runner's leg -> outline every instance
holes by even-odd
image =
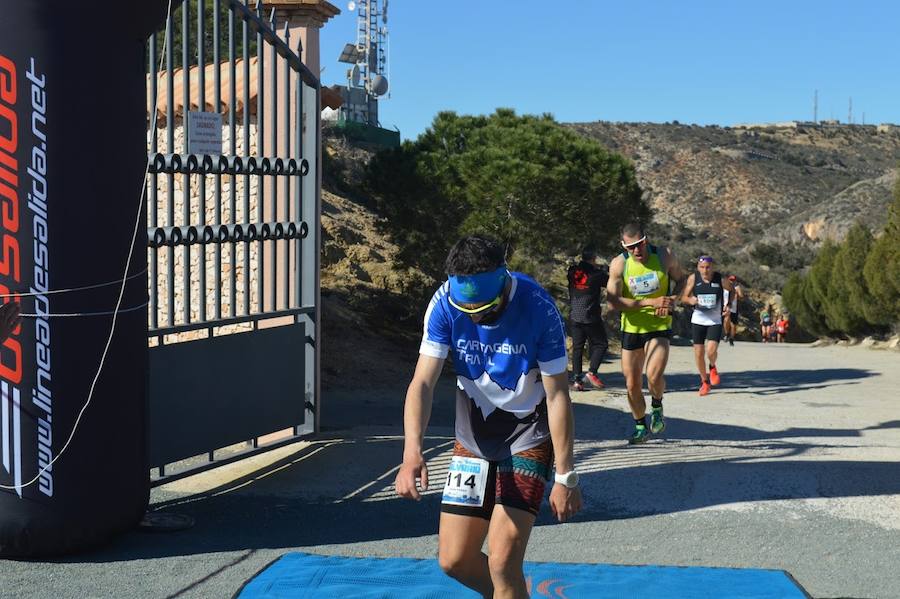
[[[706,338],[707,327],[697,324],[692,324],[692,346],[697,369],[702,382],[708,382],[708,378],[704,354],[704,346]]]
[[[596,374],[608,349],[608,341],[603,321],[591,324],[588,333],[589,335],[590,361],[589,371]]]
[[[698,372],[702,381],[708,381],[708,375],[707,375],[705,358],[703,349],[704,349],[703,345],[695,344],[692,346]]]
[[[583,351],[587,337],[584,324],[574,322],[570,322],[570,329],[572,340],[572,356],[573,360],[572,365],[573,381],[581,381],[583,368],[582,362],[583,360]]]
[[[661,399],[665,391],[665,381],[664,374],[668,359],[670,343],[668,338],[662,337],[658,337],[649,340],[645,347],[647,354],[647,371],[648,385],[652,398],[656,398]]]
[[[528,594],[523,569],[525,552],[535,518],[530,512],[498,503],[494,509],[490,523],[488,537],[488,562],[491,580],[493,584],[495,598],[528,599]]]
[[[484,518],[473,516],[466,516],[442,512],[440,516],[439,539],[439,564],[444,572],[461,583],[488,598],[492,597],[494,592],[487,557],[481,550],[488,532],[490,522]]]
[[[717,365],[718,350],[719,342],[711,340],[707,340],[705,348],[706,350],[706,356],[709,364],[711,368]]]
[[[626,350],[622,349],[622,367],[626,382],[628,400],[633,416],[635,420],[642,419],[646,414],[646,403],[642,392],[643,384],[643,378],[642,373],[645,354],[644,349],[636,350]]]

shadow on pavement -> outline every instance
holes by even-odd
[[[331,440],[325,438],[253,473],[198,495],[187,492],[154,502],[153,509],[193,516],[197,524],[190,530],[169,534],[129,533],[101,550],[59,561],[78,563],[109,562],[219,552],[301,548],[432,535],[438,530],[439,494],[425,495],[420,502],[401,500],[389,492],[402,451],[402,409],[403,391],[333,391],[323,421],[326,428],[343,430]],[[771,431],[732,425],[699,422],[669,417],[666,437],[632,449],[623,442],[631,424],[629,416],[617,408],[577,403],[575,407],[579,446],[577,460],[584,468],[585,509],[575,521],[601,521],[670,513],[739,502],[900,494],[896,462],[822,460],[820,456],[807,456],[810,450],[823,448],[822,438],[846,448],[837,440],[859,438],[860,430],[802,427]],[[734,393],[790,392],[819,385],[852,384],[878,373],[860,369],[844,368],[813,370],[768,370],[723,373],[724,390]],[[453,425],[453,378],[442,378],[433,411],[432,426]],[[677,374],[667,377],[670,390],[693,390],[696,376]],[[448,452],[452,439],[428,437],[429,460]],[[352,427],[386,425],[387,434],[355,433]],[[603,375],[612,389],[624,387],[621,373]],[[545,501],[537,525],[555,524]],[[900,428],[898,419],[867,427],[871,430]]]
[[[833,386],[837,384],[854,384],[862,379],[880,375],[876,372],[852,368],[834,368],[815,370],[754,370],[730,372],[721,372],[722,384],[716,390],[744,390],[759,395],[779,394]],[[666,376],[667,391],[696,391],[698,387],[699,375],[679,373]]]
[[[439,494],[425,495],[420,502],[400,500],[389,491],[403,446],[399,428],[394,435],[317,442],[261,470],[199,495],[192,495],[159,502],[153,508],[194,516],[197,525],[190,530],[169,534],[130,533],[102,550],[61,561],[80,562],[104,562],[256,549],[289,549],[423,536],[436,534],[439,510]],[[578,435],[585,444],[604,442],[604,446],[579,449],[577,460],[584,468],[585,509],[575,521],[606,521],[669,513],[740,502],[900,494],[896,462],[803,459],[808,450],[823,447],[820,443],[795,441],[801,437],[854,438],[860,431],[849,429],[790,428],[782,431],[763,431],[745,427],[668,419],[671,436],[631,449],[623,443],[610,444],[609,439],[620,439],[629,419],[618,409],[576,403],[576,422],[589,422],[590,436]],[[448,452],[450,437],[428,438],[429,460]],[[537,526],[555,524],[545,501]],[[869,428],[898,428],[899,421],[890,421]]]

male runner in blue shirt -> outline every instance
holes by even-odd
[[[430,414],[434,388],[447,355],[451,354],[457,375],[456,412],[456,442],[443,493],[439,533],[439,564],[446,573],[486,597],[527,597],[523,566],[525,550],[554,461],[557,468],[549,504],[561,523],[580,511],[582,501],[573,459],[574,420],[568,389],[564,325],[549,294],[527,275],[506,270],[504,246],[483,237],[472,236],[461,239],[450,251],[445,265],[450,279],[436,291],[427,309],[419,359],[407,393],[404,414],[405,442],[403,460],[395,482],[399,496],[418,500],[428,485],[428,474],[422,451],[423,436]],[[480,551],[487,537],[488,555]]]

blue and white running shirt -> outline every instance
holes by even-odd
[[[476,455],[489,460],[499,460],[538,445],[550,437],[542,377],[566,372],[568,363],[563,322],[552,298],[537,282],[522,273],[511,272],[512,281],[507,306],[496,321],[488,325],[475,325],[470,317],[453,307],[448,301],[449,283],[445,282],[435,293],[426,312],[421,354],[443,359],[451,353],[457,375],[456,435],[461,444]]]

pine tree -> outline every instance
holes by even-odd
[[[825,326],[830,333],[841,331],[834,314],[830,312],[830,307],[835,298],[832,283],[834,261],[840,247],[827,239],[809,270],[808,279],[808,287],[804,296],[811,307],[823,316]]]
[[[865,262],[863,273],[870,295],[872,304],[870,311],[873,319],[886,326],[900,327],[900,176],[894,189],[894,199],[889,209],[885,229],[878,238],[874,240]]]
[[[783,298],[786,306],[792,317],[796,320],[800,327],[811,334],[819,337],[826,336],[831,333],[825,320],[824,315],[819,306],[810,304],[810,285],[808,277],[795,273],[790,276],[783,289]]]
[[[365,186],[384,218],[383,226],[403,247],[402,260],[436,277],[442,277],[442,257],[459,236],[475,232],[490,235],[529,258],[545,258],[586,245],[615,252],[619,227],[628,220],[649,220],[650,212],[637,182],[633,165],[595,142],[559,125],[549,116],[518,116],[510,109],[500,109],[490,116],[460,116],[451,112],[439,113],[430,127],[416,141],[377,156],[368,166]]]
[[[831,284],[832,288],[831,297],[827,311],[834,320],[836,328],[848,335],[861,335],[872,332],[872,325],[879,324],[867,318],[866,312],[872,313],[871,307],[873,302],[863,272],[864,265],[872,243],[872,234],[862,223],[858,222],[852,226],[835,256]]]

